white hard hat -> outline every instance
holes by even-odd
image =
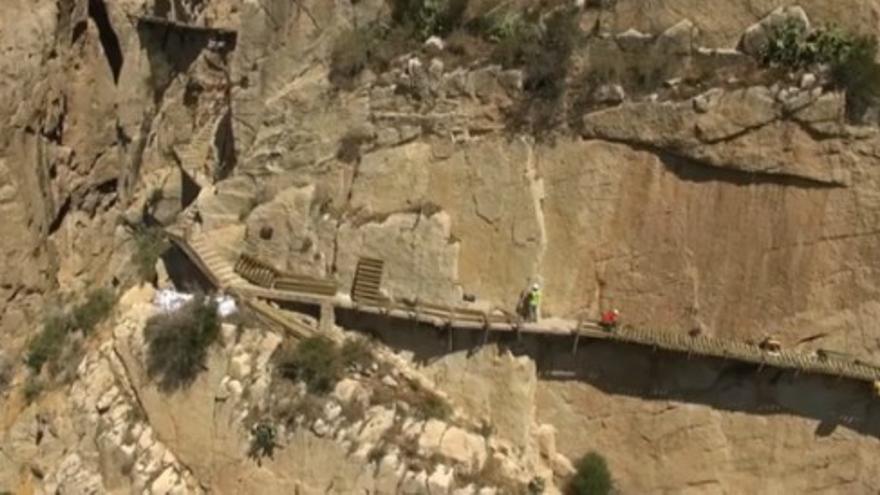
[[[539,290],[539,288],[540,288],[538,283],[534,283],[532,286],[532,290]]]
[[[618,313],[619,315],[619,310],[617,309],[613,309],[613,313],[617,315]]]

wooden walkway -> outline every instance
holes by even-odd
[[[573,353],[582,339],[600,340],[638,345],[682,354],[743,362],[802,373],[818,374],[870,382],[880,381],[880,368],[838,353],[818,354],[783,350],[777,353],[766,352],[754,345],[736,341],[651,330],[623,328],[610,332],[601,329],[593,322],[558,320],[536,323],[528,323],[467,308],[448,307],[418,302],[410,305],[390,301],[378,294],[378,282],[370,285],[377,292],[373,298],[363,292],[354,300],[331,291],[326,280],[303,277],[289,286],[297,290],[283,290],[275,286],[280,273],[267,264],[245,257],[234,264],[216,252],[207,238],[198,233],[187,241],[182,232],[169,231],[168,236],[219,289],[238,298],[244,306],[276,325],[287,327],[295,334],[302,334],[306,329],[285,321],[263,301],[288,302],[319,306],[330,305],[335,308],[382,316],[398,320],[416,322],[454,330],[484,331],[484,341],[491,332],[542,335],[571,338]],[[381,267],[372,272],[374,282],[381,279]],[[236,268],[243,272],[244,277],[236,272]],[[248,280],[259,280],[259,285]]]

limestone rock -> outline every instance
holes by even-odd
[[[358,435],[361,442],[378,442],[389,429],[394,425],[395,419],[395,414],[394,410],[385,408],[380,406],[373,406],[367,413],[365,423]]]
[[[423,470],[418,472],[412,471],[407,471],[402,480],[400,485],[399,492],[404,495],[428,495],[430,494],[427,483],[428,476],[426,472]]]
[[[442,436],[437,452],[444,457],[460,463],[472,472],[477,472],[481,469],[485,462],[487,457],[487,450],[484,438],[476,434],[468,432],[457,427],[449,427]],[[426,434],[428,431],[428,427],[426,427]]]
[[[551,425],[547,424],[543,424],[536,429],[535,433],[540,451],[541,455],[548,459],[554,459],[557,453],[556,448],[556,429]]]
[[[428,54],[433,55],[439,54],[441,52],[445,49],[445,44],[443,40],[437,36],[431,36],[424,42],[424,46]]]
[[[359,404],[365,407],[369,402],[369,391],[358,381],[348,378],[344,378],[338,382],[334,389],[333,394],[340,402],[347,404]]]
[[[615,39],[617,43],[624,52],[639,52],[647,49],[653,41],[653,37],[649,34],[643,33],[635,29],[631,28],[616,35]]]
[[[253,180],[244,176],[238,176],[222,182],[215,187],[203,189],[197,200],[197,206],[204,230],[211,230],[241,222],[256,204],[257,189]]]
[[[593,94],[593,99],[597,102],[601,103],[616,104],[623,102],[626,97],[626,93],[622,86],[618,84],[606,84],[598,87]]]
[[[674,103],[641,103],[622,106],[588,114],[584,118],[585,137],[602,138],[647,145],[667,150],[696,161],[726,169],[769,174],[785,174],[823,183],[849,183],[848,176],[855,162],[843,140],[818,143],[806,135],[788,115],[789,108],[775,100],[770,90],[758,86],[709,95],[695,99],[692,104]],[[769,140],[781,139],[781,135],[798,136],[793,145],[785,148],[762,146]],[[812,103],[807,102],[799,111],[806,111]]]
[[[442,464],[438,464],[435,468],[434,472],[428,477],[427,482],[428,490],[431,495],[448,495],[454,480],[454,470],[451,468]]]
[[[698,30],[694,24],[688,19],[684,19],[664,31],[656,40],[656,46],[665,53],[678,56],[689,55],[693,48],[695,38],[698,34]]]
[[[774,30],[786,22],[795,22],[801,26],[808,32],[810,29],[810,21],[804,9],[797,5],[792,6],[780,7],[770,13],[767,17],[747,28],[743,34],[740,44],[742,51],[753,56],[760,56]]]

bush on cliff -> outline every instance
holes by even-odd
[[[135,246],[131,260],[139,277],[143,280],[148,281],[155,279],[156,275],[155,266],[158,260],[168,247],[167,242],[161,228],[157,227],[138,226],[134,232],[134,240]]]
[[[613,486],[611,475],[604,457],[595,452],[590,452],[578,461],[576,465],[576,472],[569,485],[568,489],[569,495],[606,495],[611,493]]]
[[[857,120],[861,118],[869,107],[877,104],[880,99],[880,66],[877,62],[877,40],[875,36],[856,36],[834,27],[807,31],[803,24],[795,20],[789,20],[774,28],[762,54],[763,62],[768,65],[781,67],[791,70],[798,70],[824,66],[830,68],[831,77],[835,86],[845,91],[847,96],[847,112],[850,117]]]
[[[505,30],[492,55],[492,60],[506,68],[522,67],[524,96],[507,114],[507,127],[516,132],[529,132],[540,139],[545,137],[562,123],[565,117],[564,100],[566,85],[574,50],[583,39],[583,34],[579,26],[579,17],[576,12],[566,9],[559,9],[543,17],[539,11],[528,12],[514,21]]]
[[[201,296],[197,296],[173,312],[156,315],[149,319],[145,328],[145,340],[148,346],[147,359],[147,372],[151,379],[155,379],[162,391],[174,391],[190,384],[204,367],[208,348],[219,337],[220,323],[215,303]]]
[[[97,288],[89,291],[83,303],[74,308],[71,315],[74,325],[85,334],[89,334],[95,327],[98,324],[109,316],[115,304],[115,296],[113,290],[109,288]]]
[[[296,347],[291,350],[284,352],[280,359],[279,370],[284,377],[293,380],[299,380],[304,381],[310,393],[322,394],[329,392],[341,378],[344,367],[338,346],[325,336],[314,336],[302,340]]]

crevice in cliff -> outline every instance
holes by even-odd
[[[140,44],[145,49],[150,66],[150,81],[154,95],[154,102],[160,103],[167,88],[178,75],[187,73],[192,65],[207,48],[216,52],[222,57],[235,49],[238,33],[217,29],[188,27],[166,22],[158,22],[142,19],[138,22],[137,31]]]
[[[103,0],[89,0],[88,13],[95,23],[99,32],[99,38],[109,65],[113,74],[114,83],[118,83],[119,75],[124,62],[124,59],[117,34],[113,28],[105,4]]]
[[[214,178],[215,182],[221,181],[231,175],[237,164],[237,158],[235,146],[235,138],[230,108],[223,116],[216,128],[213,143],[213,147],[215,152],[217,167]]]
[[[67,196],[65,200],[61,206],[53,219],[50,224],[48,230],[48,235],[51,235],[59,229],[70,210],[72,201],[71,196]]]

